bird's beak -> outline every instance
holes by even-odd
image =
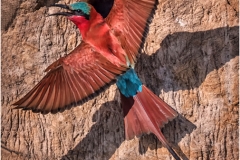
[[[59,12],[47,15],[50,16],[56,16],[60,15],[65,16],[72,16],[74,14],[72,10],[70,9],[68,5],[60,4],[54,4],[49,7],[58,7],[69,10],[71,12]]]

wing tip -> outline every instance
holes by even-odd
[[[155,2],[153,6],[152,10],[149,15],[149,16],[146,21],[146,26],[145,26],[143,34],[142,39],[139,50],[138,49],[138,53],[140,53],[144,46],[145,41],[148,33],[149,31],[149,26],[152,21],[154,17],[154,15],[157,9],[157,7],[159,3],[159,1],[157,0],[155,0]]]
[[[39,106],[32,106],[30,107],[26,106],[22,106],[21,99],[18,101],[12,104],[12,105],[17,106],[12,109],[20,109],[25,111],[32,110],[33,113],[37,113],[46,114],[50,113],[52,114],[61,113],[74,107],[75,107],[79,106],[92,99],[99,95],[100,93],[104,91],[117,80],[114,79],[104,86],[99,88],[99,90],[98,90],[86,97],[76,102],[70,102],[72,103],[59,107],[55,107],[58,109],[48,110],[43,109],[39,109],[38,110]]]

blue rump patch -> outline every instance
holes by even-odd
[[[116,84],[122,94],[126,97],[131,97],[137,94],[137,92],[141,92],[142,90],[142,84],[135,71],[132,68],[130,69],[122,75],[118,77],[117,76],[117,80]]]
[[[74,10],[79,10],[79,9],[83,11],[85,14],[89,15],[90,11],[90,6],[85,2],[75,2],[77,3],[70,4],[71,9]]]

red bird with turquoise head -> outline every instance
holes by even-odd
[[[93,6],[85,2],[78,2],[68,5],[56,4],[52,7],[60,7],[67,11],[51,14],[51,16],[65,16],[77,26],[80,31],[82,38],[82,42],[70,53],[66,56],[61,58],[49,66],[46,70],[47,74],[34,88],[21,99],[13,104],[25,110],[32,110],[33,112],[50,113],[55,113],[80,104],[86,101],[89,97],[93,97],[106,88],[111,82],[115,82],[120,92],[121,98],[121,105],[124,113],[125,135],[127,140],[145,133],[154,133],[166,148],[168,149],[175,159],[180,159],[171,147],[163,135],[160,129],[165,124],[177,116],[177,112],[168,105],[145,86],[138,77],[134,69],[136,58],[145,37],[145,31],[149,24],[148,20],[151,16],[157,4],[157,0],[115,0],[112,9],[105,19],[97,12]]]

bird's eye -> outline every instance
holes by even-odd
[[[81,13],[83,12],[79,9],[75,11],[79,12],[77,13]]]
[[[83,15],[83,11],[79,9],[78,10],[74,10],[75,14],[78,15]]]

